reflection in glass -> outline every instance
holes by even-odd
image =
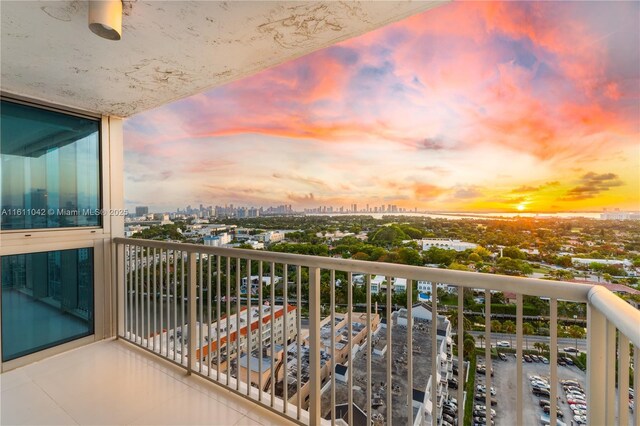
[[[1,190],[1,230],[94,226],[101,225],[101,216],[95,213],[100,207],[99,141],[99,125],[97,121],[10,102],[2,101],[0,113],[0,148]]]
[[[28,254],[5,256],[1,257],[2,285],[2,360],[6,361],[66,342],[93,334],[94,329],[93,294],[93,248],[84,248]]]

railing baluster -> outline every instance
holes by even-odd
[[[263,261],[258,261],[258,280],[259,278],[258,287],[258,362],[259,370],[258,399],[262,403],[263,389],[264,384],[262,380],[263,362],[263,336],[262,332],[263,320]]]
[[[231,322],[230,324],[231,307],[231,257],[225,257],[226,271],[226,324],[225,344],[226,360],[226,386],[230,387],[231,369],[231,352],[232,348],[231,335]]]
[[[247,307],[247,331],[246,335],[247,355],[247,396],[249,396],[251,391],[251,368],[252,346],[251,342],[252,336],[252,323],[253,315],[252,317],[251,296],[252,285],[251,280],[251,260],[247,258],[246,263],[247,294],[247,299],[246,303]],[[261,375],[261,369],[260,372]]]
[[[523,355],[523,295],[519,293],[516,296],[516,382],[517,386],[516,393],[516,425],[523,425],[523,373],[522,369]]]
[[[618,354],[619,358],[618,379],[619,398],[618,399],[618,408],[619,424],[625,426],[629,425],[629,394],[628,390],[629,386],[629,364],[630,359],[629,340],[627,336],[622,333],[619,333],[618,338]]]
[[[330,309],[331,331],[331,396],[331,422],[332,426],[335,425],[336,417],[335,408],[336,404],[335,385],[335,372],[336,368],[335,357],[335,270],[330,270]]]
[[[392,359],[393,355],[392,336],[392,323],[391,318],[392,306],[392,287],[388,284],[387,288],[386,299],[386,339],[387,343],[386,356],[386,384],[387,390],[386,394],[387,414],[387,425],[390,426],[392,425],[392,372]],[[387,276],[386,279],[389,284],[392,279],[392,276]]]
[[[203,301],[203,287],[204,283],[203,276],[203,254],[197,254],[198,258],[198,280],[197,284],[198,304],[198,320],[200,325],[198,337],[197,342],[197,350],[201,353],[197,361],[198,363],[198,370],[201,374],[203,370],[203,364],[202,359],[204,347],[204,324]],[[194,326],[194,332],[196,331]],[[193,356],[195,357],[195,351]]]
[[[557,309],[557,299],[551,297],[550,302],[550,388],[550,401],[551,403],[549,412],[551,425],[557,425],[557,413],[556,409],[558,398],[557,392],[558,388],[557,375],[557,324],[558,320]]]
[[[145,280],[147,296],[146,303],[146,335],[147,343],[146,345],[148,349],[150,346],[151,324],[150,325],[151,319],[150,305],[151,297],[150,299],[151,287],[151,264],[150,258],[151,252],[151,248],[146,248],[146,252],[147,254],[146,258],[147,262],[147,269],[146,280]]]
[[[302,303],[301,286],[301,275],[302,269],[300,265],[296,265],[296,287],[297,309],[297,314],[296,318],[297,322],[296,326],[297,342],[297,408],[296,418],[300,421],[301,415],[302,398],[300,390],[302,386],[301,381],[301,356],[302,338],[301,334],[302,330],[301,325]]]
[[[407,396],[407,405],[408,425],[414,425],[413,412],[413,365],[412,342],[413,327],[412,306],[412,297],[408,296],[412,294],[412,280],[407,280],[407,371],[408,377]],[[434,407],[432,407],[432,416],[434,412]],[[432,292],[432,298],[434,293]]]
[[[135,261],[134,266],[135,264],[134,274],[135,272],[135,340],[133,340],[137,343],[140,336],[140,321],[141,317],[140,300],[140,283],[139,276],[140,262],[139,258],[140,254],[140,247],[136,245],[135,250],[135,255],[134,257]]]
[[[169,349],[170,343],[169,334],[171,330],[170,299],[171,287],[170,264],[170,258],[169,251],[168,248],[165,252],[166,258],[165,266],[166,272],[166,286],[165,290],[166,298],[166,320],[165,351],[165,356],[169,359]],[[161,297],[161,307],[162,305],[162,301],[163,297]],[[161,348],[162,351],[162,345]]]
[[[275,325],[275,263],[271,261],[270,268],[270,275],[271,279],[270,286],[270,349],[271,356],[270,383],[270,406],[274,408],[275,398],[275,348],[275,331],[274,333]]]
[[[486,390],[485,397],[485,407],[486,419],[491,419],[491,390],[492,382],[491,373],[492,369],[491,354],[491,294],[490,290],[485,290],[485,369],[486,367],[485,379]]]
[[[116,338],[124,338],[126,327],[126,291],[128,286],[127,281],[127,277],[126,244],[116,243],[116,263],[117,267],[116,272],[116,296],[117,300],[116,307],[117,311],[116,324]]]
[[[153,341],[152,350],[156,353],[156,336],[158,335],[157,300],[157,252],[156,248],[153,248],[153,307],[154,305],[153,314]]]
[[[465,378],[464,357],[464,288],[458,285],[457,290],[458,294],[457,341],[458,377],[457,403],[458,413],[458,424],[462,424],[464,417],[464,390],[466,386]]]
[[[220,364],[221,342],[221,336],[220,338],[221,330],[221,293],[221,259],[220,255],[216,255],[216,345],[216,380],[220,381]]]
[[[288,366],[287,362],[288,358],[288,324],[287,320],[288,312],[288,264],[284,264],[283,267],[283,339],[283,367],[284,371],[283,384],[283,412],[286,414],[288,410]]]
[[[438,411],[437,398],[437,391],[439,384],[438,376],[441,370],[439,359],[440,351],[438,347],[437,334],[438,319],[437,310],[437,284],[435,293],[432,292],[431,303],[432,316],[431,320],[431,337],[432,341],[431,360],[432,380],[430,393],[430,397],[432,404],[432,415],[431,422],[432,426],[437,426],[437,415]],[[412,294],[407,294],[408,298],[412,301]]]
[[[207,327],[206,326],[207,334],[207,338],[206,342],[207,346],[207,364],[208,368],[207,372],[207,376],[211,378],[212,358],[212,335],[211,331],[212,323],[212,269],[211,271],[212,264],[211,259],[213,255],[208,255],[207,260]]]
[[[321,320],[320,305],[321,301],[320,294],[320,269],[316,267],[309,267],[309,369],[309,394],[311,395],[309,407],[309,417],[311,425],[318,425],[321,421],[321,367],[320,348],[321,344],[320,335],[320,324]]]
[[[606,368],[602,367],[606,365],[606,348],[603,342],[606,342],[606,317],[589,303],[587,306],[587,328],[589,331],[587,338],[588,353],[587,362],[587,388],[588,424],[593,425],[602,425],[606,424],[606,400],[604,392],[606,383]]]
[[[616,379],[615,375],[616,361],[616,329],[614,324],[607,320],[606,331],[606,362],[605,366],[606,372],[606,385],[605,389],[606,407],[606,411],[605,415],[607,425],[613,425],[615,422],[615,407]]]
[[[132,246],[127,244],[126,258],[126,262],[128,265],[127,278],[125,281],[125,328],[124,337],[130,341],[132,336],[131,330],[132,326],[131,327],[132,295],[132,282],[133,278],[132,257]]]
[[[185,326],[187,322],[187,313],[185,310],[185,294],[189,291],[188,287],[185,291],[186,280],[185,271],[186,266],[185,263],[185,252],[181,250],[180,254],[181,260],[181,282],[180,280],[181,288],[180,300],[181,314],[181,350],[180,363],[184,366],[187,360],[185,355],[187,350],[187,342],[185,342]]]
[[[241,260],[238,256],[236,259],[236,269],[235,273],[236,281],[236,348],[236,390],[240,390],[241,379],[240,368],[240,361],[242,353],[241,342],[242,337],[241,330],[241,299],[240,295],[241,271]],[[247,367],[250,368],[249,358],[247,360]]]
[[[177,314],[178,310],[178,257],[178,250],[173,250],[174,276],[173,301],[173,315],[174,319],[172,333],[173,331],[173,359],[175,362],[177,358],[178,340],[177,332],[178,324],[178,318]]]
[[[197,269],[197,254],[193,252],[189,252],[187,256],[189,264],[188,267],[188,322],[187,328],[188,334],[188,346],[186,355],[187,371],[190,375],[196,368],[197,357],[196,356],[196,345],[198,340],[197,335],[197,286],[198,282]],[[183,365],[185,361],[185,353],[183,349],[181,361],[182,360]],[[184,340],[184,326],[183,328],[183,342]]]
[[[371,275],[367,273],[366,288],[366,303],[367,325],[367,362],[366,366],[367,370],[366,397],[366,403],[367,423],[369,426],[372,422],[372,382],[371,378],[372,374],[372,346],[371,342],[372,338],[372,333],[371,326],[372,328],[371,315]]]
[[[348,287],[347,300],[348,310],[348,336],[349,354],[348,377],[348,424],[353,426],[353,369],[354,365],[353,358],[353,322],[352,318],[353,304],[353,273],[349,271],[347,275]]]
[[[633,409],[634,417],[634,426],[640,426],[640,373],[640,347],[634,345],[633,348],[634,360],[633,364],[634,368],[633,372],[634,396],[634,411]]]

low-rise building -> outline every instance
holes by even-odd
[[[429,239],[421,239],[415,240],[422,249],[423,250],[428,250],[432,247],[435,247],[443,249],[459,251],[464,251],[469,249],[474,250],[477,246],[477,244],[466,242],[460,240],[456,240],[445,238],[431,238]]]

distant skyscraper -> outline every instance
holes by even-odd
[[[138,206],[135,208],[136,216],[138,217],[147,215],[149,211],[148,210],[148,206]]]

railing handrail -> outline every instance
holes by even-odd
[[[604,315],[622,334],[626,335],[629,339],[636,347],[640,347],[640,312],[605,288],[597,285],[592,287],[588,294],[588,299],[589,303]]]
[[[542,297],[552,297],[566,301],[586,303],[590,291],[595,285],[521,277],[490,274],[417,266],[317,256],[231,248],[214,247],[189,243],[172,242],[118,237],[113,239],[116,244],[129,244],[138,246],[182,251],[188,253],[198,253],[224,256],[270,262],[338,270],[346,272],[372,274],[386,276],[400,277],[408,279],[429,281],[433,283],[444,283],[469,288],[477,288]]]

